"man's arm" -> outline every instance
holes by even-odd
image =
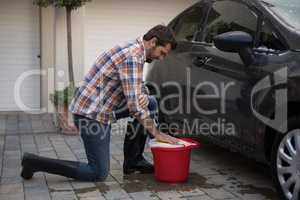
[[[154,121],[149,116],[145,119],[141,119],[137,118],[140,124],[142,124],[147,130],[149,132],[158,140],[160,141],[169,143],[174,144],[178,144],[178,139],[177,139],[166,134],[160,132],[155,125]]]
[[[129,57],[125,62],[117,66],[123,90],[125,96],[127,101],[127,105],[131,115],[138,119],[139,122],[157,139],[166,142],[173,143],[177,143],[177,139],[162,133],[157,129],[154,123],[153,119],[150,118],[150,113],[148,109],[142,107],[139,103],[139,96],[142,95],[142,89],[143,85],[142,80],[142,75],[143,63],[140,62],[138,58],[134,57]]]
[[[125,61],[121,63],[117,66],[122,87],[127,103],[128,108],[131,115],[137,118],[144,119],[148,116],[151,114],[147,108],[143,108],[139,103],[139,96],[143,94],[142,91],[143,84],[142,81],[142,70],[143,64],[138,58],[134,57],[130,57],[125,60]]]

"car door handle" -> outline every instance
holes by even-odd
[[[194,58],[193,62],[196,66],[200,67],[205,65],[212,60],[212,58],[207,56],[198,56]]]

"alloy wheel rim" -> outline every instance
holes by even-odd
[[[279,146],[277,156],[277,174],[279,182],[283,192],[287,199],[292,200],[300,200],[300,129],[296,129],[289,132],[282,140]]]

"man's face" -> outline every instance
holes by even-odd
[[[171,49],[171,44],[169,43],[164,46],[159,46],[161,45],[155,46],[150,49],[149,50],[147,57],[147,62],[151,62],[151,61],[156,59],[157,60],[163,60],[170,52],[172,48]]]

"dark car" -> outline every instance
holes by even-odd
[[[197,3],[177,16],[169,25],[174,31],[178,44],[177,49],[163,60],[152,63],[149,67],[146,77],[146,83],[152,95],[156,96],[159,101],[161,126],[168,127],[173,134],[188,134],[193,137],[204,137],[224,147],[238,151],[260,162],[269,164],[279,193],[286,199],[300,200],[300,83],[300,0],[204,0]]]

